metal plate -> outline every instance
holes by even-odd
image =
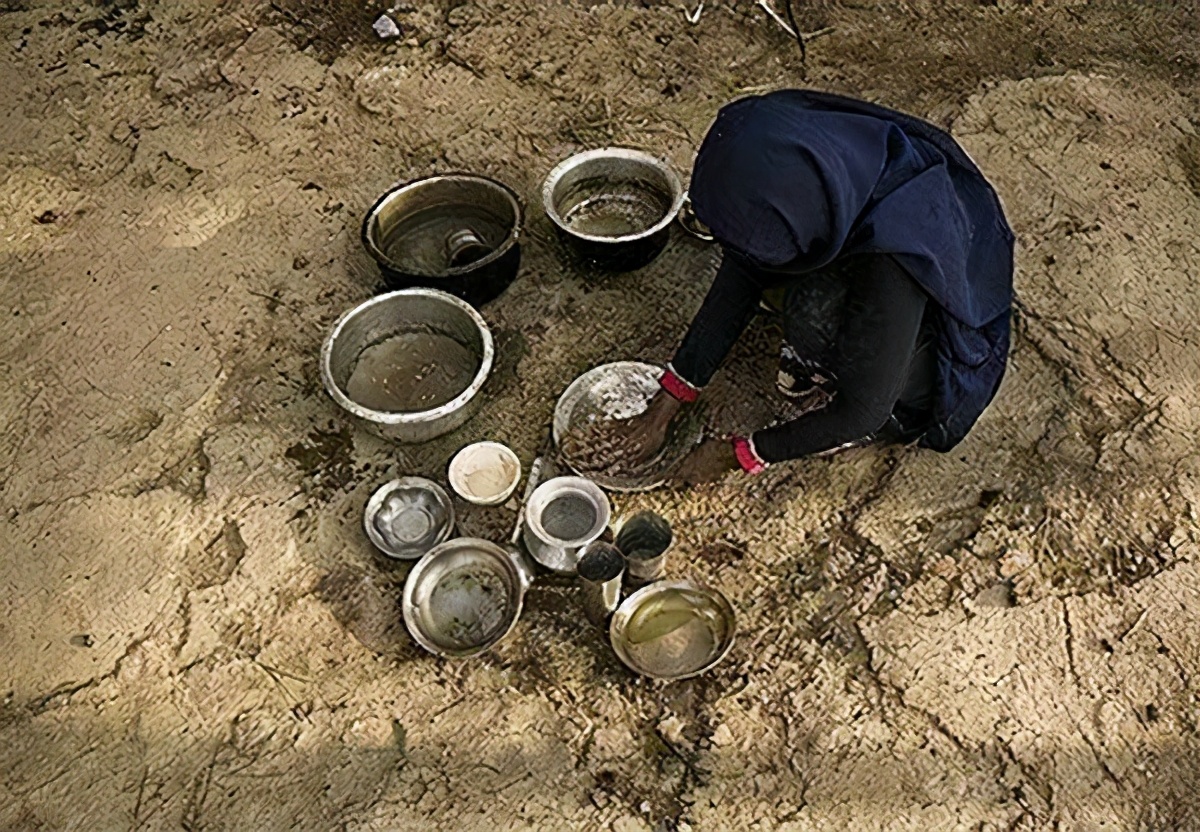
[[[597,367],[583,374],[568,387],[557,403],[553,420],[553,436],[555,444],[561,450],[564,436],[592,420],[603,418],[618,420],[629,419],[644,412],[650,401],[659,390],[663,369],[643,362],[617,362]],[[614,476],[577,467],[569,458],[562,459],[571,470],[590,479],[608,491],[619,492],[646,491],[663,485],[671,470],[683,460],[703,437],[703,416],[698,407],[691,407],[683,413],[673,426],[665,447],[643,472],[635,476]]]
[[[727,655],[734,641],[736,616],[728,600],[719,591],[685,580],[655,582],[630,595],[619,607],[610,624],[610,640],[614,650],[623,663],[636,673],[660,680],[678,680],[698,675],[712,668]]]

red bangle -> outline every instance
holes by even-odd
[[[752,442],[749,438],[735,437],[733,442],[736,459],[743,470],[751,475],[761,473],[767,468],[767,463],[760,458],[755,450]]]
[[[693,403],[698,399],[699,389],[677,375],[672,369],[668,368],[660,380],[661,387],[674,398],[683,403]]]

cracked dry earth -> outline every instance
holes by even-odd
[[[369,30],[380,5],[323,0],[0,2],[0,384],[0,829],[757,829],[1200,830],[1198,463],[1200,419],[1200,121],[1196,120],[1197,29],[1191,4],[1060,2],[797,3],[801,29],[813,33],[807,57],[752,3],[709,2],[694,26],[677,3],[437,2],[397,6],[403,39],[383,44]],[[645,271],[612,277],[585,273],[558,248],[535,204],[537,184],[554,162],[578,148],[616,142],[651,148],[687,171],[695,144],[723,99],[803,81],[908,109],[950,127],[998,185],[1020,239],[1015,349],[1001,396],[955,454],[868,450],[776,468],[758,479],[617,499],[619,510],[651,506],[673,519],[679,542],[670,570],[718,585],[739,610],[739,638],[727,662],[705,678],[664,686],[631,678],[581,616],[565,584],[540,581],[513,637],[477,661],[444,664],[408,640],[396,606],[404,574],[374,561],[358,520],[369,491],[400,472],[438,476],[454,448],[483,436],[509,442],[529,464],[559,391],[582,369],[618,357],[664,361],[715,270],[714,251],[681,236]],[[531,204],[521,279],[485,313],[499,340],[499,364],[484,413],[456,434],[420,448],[389,447],[342,418],[318,388],[315,353],[330,321],[376,289],[377,275],[356,241],[362,211],[392,181],[453,167],[489,172],[515,185]],[[771,330],[751,332],[711,391],[714,430],[770,417]],[[513,521],[511,509],[462,510],[463,532],[498,537]],[[733,370],[757,381],[734,390]]]

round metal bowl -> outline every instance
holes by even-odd
[[[620,271],[640,268],[656,258],[669,240],[670,225],[682,206],[685,195],[681,182],[669,165],[648,153],[632,149],[611,147],[587,151],[570,157],[555,167],[544,182],[542,192],[544,209],[562,237],[584,258],[600,266]]]
[[[364,247],[379,266],[388,288],[430,287],[452,293],[478,306],[500,295],[516,276],[520,261],[519,237],[523,220],[522,205],[510,187],[486,177],[465,173],[451,173],[419,179],[397,185],[382,195],[365,215],[361,233]]]
[[[628,361],[602,365],[586,372],[569,385],[556,404],[552,425],[553,440],[562,454],[564,437],[599,419],[624,420],[642,414],[660,388],[661,368],[645,363]],[[634,474],[613,475],[594,470],[564,455],[563,460],[573,472],[590,479],[608,491],[625,493],[651,490],[662,485],[673,468],[687,456],[703,436],[703,414],[698,407],[691,407],[680,416],[668,437],[666,445],[658,455]]]
[[[581,477],[558,477],[541,484],[532,494],[525,509],[523,539],[530,554],[537,562],[559,574],[576,575],[581,550],[606,532],[611,515],[611,506],[607,497],[595,483]]]
[[[427,289],[408,289],[378,296],[362,303],[343,314],[329,332],[322,347],[320,359],[320,372],[326,392],[342,409],[364,421],[371,429],[384,438],[406,443],[424,442],[456,429],[473,416],[482,402],[479,393],[492,368],[494,359],[493,339],[487,324],[475,309],[463,300],[443,292]],[[449,343],[460,353],[463,349],[478,363],[469,383],[447,401],[427,409],[387,410],[369,406],[351,398],[350,382],[366,350],[402,336],[422,337],[430,351],[427,359],[435,363],[443,358],[436,346]]]
[[[416,565],[407,578],[403,594],[402,611],[406,626],[416,642],[431,653],[452,658],[464,658],[483,652],[504,638],[514,628],[522,609],[524,596],[531,582],[530,573],[517,555],[488,541],[471,538],[456,538],[441,544],[428,552]]]
[[[437,483],[420,477],[406,477],[389,482],[377,489],[368,501],[364,514],[364,528],[368,537],[380,552],[391,558],[410,560],[419,558],[432,548],[448,539],[454,530],[455,514],[449,495]]]
[[[728,600],[718,591],[689,581],[678,580],[653,583],[630,595],[618,608],[610,623],[610,640],[614,650],[623,663],[636,673],[660,680],[677,680],[696,676],[712,668],[726,656],[733,644],[736,626],[736,615]]]
[[[479,442],[464,447],[451,460],[448,467],[448,479],[456,494],[465,500],[476,505],[489,506],[500,505],[510,498],[518,485],[521,474],[521,464],[515,453],[505,445],[495,442]]]

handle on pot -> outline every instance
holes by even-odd
[[[503,548],[512,561],[519,578],[522,594],[528,591],[532,585],[536,574],[535,569],[527,555],[516,545],[510,545]]]
[[[698,220],[693,209],[689,194],[685,192],[680,210],[677,216],[678,224],[690,235],[705,242],[712,242],[714,237],[708,229]]]

